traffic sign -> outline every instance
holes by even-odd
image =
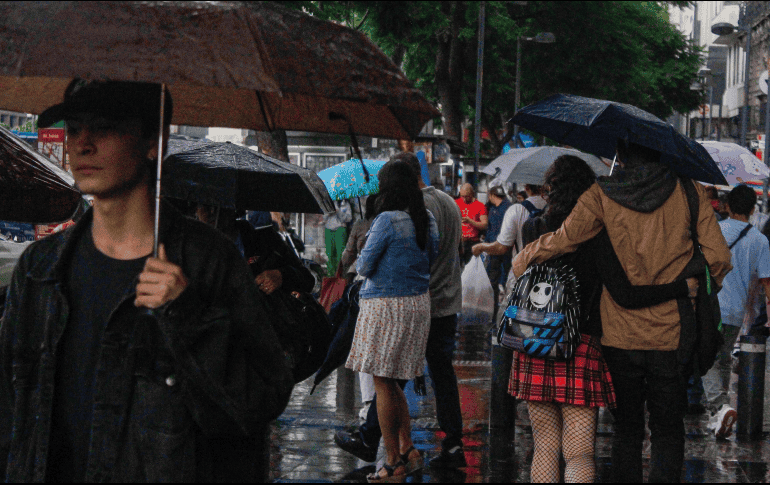
[[[768,77],[768,71],[766,70],[760,74],[758,82],[760,90],[765,94],[768,94],[768,87],[767,83]]]

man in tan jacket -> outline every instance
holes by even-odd
[[[530,264],[539,263],[558,255],[575,251],[580,244],[594,237],[605,227],[630,282],[635,285],[652,285],[672,282],[679,276],[693,255],[693,243],[689,233],[690,217],[685,192],[676,174],[660,161],[660,153],[642,146],[618,141],[618,156],[621,166],[611,177],[601,177],[579,200],[575,208],[559,230],[545,235],[525,248],[513,261],[513,270],[518,277]],[[612,482],[642,481],[641,453],[645,432],[645,400],[649,411],[652,449],[649,481],[679,481],[684,455],[684,431],[683,418],[686,411],[686,377],[681,373],[676,351],[679,345],[680,319],[677,303],[673,300],[653,307],[637,309],[626,309],[617,304],[606,290],[601,295],[602,340],[604,356],[610,369],[616,393],[615,428],[612,456]],[[698,238],[712,274],[719,285],[731,267],[731,256],[703,187],[696,183],[700,204],[697,224]]]

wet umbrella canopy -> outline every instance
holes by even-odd
[[[5,128],[0,127],[0,220],[34,223],[49,223],[66,221],[72,217],[77,208],[81,198],[80,193],[73,187],[74,181],[71,175],[60,168],[40,154],[31,149],[28,145]]]
[[[428,120],[441,115],[407,79],[397,66],[360,32],[267,2],[0,2],[0,108],[36,114],[61,101],[63,92],[73,78],[92,80],[138,81],[167,85],[175,104],[171,124],[248,128],[261,131],[282,129],[351,134],[356,133],[389,138],[414,138]],[[156,255],[159,199],[156,199]]]
[[[310,170],[277,160],[244,147],[229,143],[219,143],[206,140],[184,140],[172,136],[168,145],[168,156],[163,162],[162,195],[210,205],[235,209],[311,213],[329,213],[336,210],[321,179]]]
[[[557,147],[530,147],[513,149],[493,160],[482,172],[502,179],[507,182],[516,183],[535,184],[539,185],[544,183],[544,175],[555,159],[563,155],[571,155],[585,160],[597,176],[608,175],[610,168],[595,156],[572,149]]]
[[[62,94],[72,78],[102,79],[167,83],[174,101],[173,123],[200,126],[242,127],[261,131],[284,129],[348,134],[350,122],[355,133],[388,138],[414,138],[428,120],[441,115],[388,57],[360,32],[267,2],[1,2],[0,11],[0,108],[36,114],[61,101]]]
[[[379,181],[376,174],[388,162],[381,160],[372,160],[364,159],[363,164],[370,176],[367,180],[359,159],[351,159],[320,171],[318,175],[325,185],[330,195],[333,200],[340,200],[371,195],[379,193]]]
[[[617,139],[621,139],[662,152],[661,160],[680,174],[693,179],[716,184],[726,184],[725,180],[719,168],[706,150],[695,141],[680,134],[669,124],[649,113],[631,105],[565,94],[557,94],[519,110],[511,121],[520,126],[546,136],[555,141],[610,160],[615,156]]]
[[[755,181],[767,179],[770,174],[770,169],[758,158],[750,151],[744,147],[734,143],[711,141],[701,141],[701,143],[716,162],[730,185],[734,185],[751,181]]]

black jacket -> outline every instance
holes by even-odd
[[[265,424],[279,415],[289,401],[293,380],[251,274],[235,246],[217,231],[201,223],[183,217],[168,205],[163,205],[161,236],[170,261],[181,266],[190,283],[181,296],[159,309],[157,323],[139,324],[138,311],[133,304],[134,294],[127,295],[115,309],[105,327],[95,385],[91,446],[86,473],[86,481],[206,481],[217,480],[219,442],[246,439],[264,431]],[[68,305],[65,288],[66,269],[74,244],[93,219],[90,210],[75,226],[31,245],[22,255],[13,275],[0,328],[0,454],[8,457],[4,475],[8,481],[46,481],[57,344],[68,321]]]
[[[236,220],[236,227],[240,235],[245,252],[245,257],[254,276],[257,276],[266,270],[279,270],[282,277],[282,288],[289,292],[295,291],[307,293],[312,292],[315,282],[313,275],[302,263],[296,254],[285,242],[272,226],[266,226],[255,230],[247,220]]]

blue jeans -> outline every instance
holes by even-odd
[[[685,431],[683,419],[687,408],[686,391],[686,381],[680,370],[677,351],[627,350],[603,346],[603,354],[609,368],[616,394],[617,408],[612,411],[615,421],[615,431],[613,439],[610,481],[617,483],[642,482],[642,452],[645,435],[645,401],[649,414],[651,452],[649,482],[680,482],[684,458]]]
[[[722,334],[724,338],[724,343],[718,353],[714,364],[702,378],[702,384],[705,394],[707,408],[711,411],[716,411],[724,404],[730,405],[729,391],[729,387],[732,369],[732,351],[740,333],[741,327],[728,325],[723,325],[723,329]]]
[[[442,443],[443,449],[448,450],[456,446],[462,446],[462,419],[457,380],[452,363],[455,346],[455,335],[457,324],[457,315],[432,319],[426,350],[426,358],[428,366],[429,375],[432,381],[436,401],[437,419],[439,426],[446,436]],[[382,434],[379,426],[375,397],[369,409],[366,422],[359,428],[364,443],[371,447],[377,447]],[[402,388],[406,385],[406,381],[400,381]]]

